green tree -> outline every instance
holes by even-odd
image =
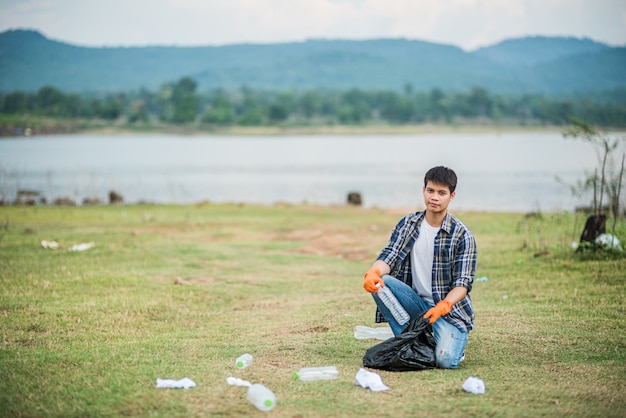
[[[289,117],[292,110],[294,106],[294,100],[292,95],[287,93],[283,93],[270,103],[268,110],[268,118],[271,123],[279,123],[285,121]]]
[[[259,105],[254,107],[248,107],[241,115],[238,120],[242,126],[258,126],[263,125],[264,121],[264,114],[263,110]]]
[[[16,91],[5,96],[3,100],[2,107],[2,113],[12,114],[21,113],[28,111],[28,106],[27,108],[28,101],[26,93],[20,91]]]
[[[61,116],[64,112],[64,105],[65,95],[58,89],[52,86],[44,86],[39,89],[35,98],[35,107],[38,113],[50,116]]]
[[[263,125],[265,116],[264,113],[264,108],[260,105],[256,96],[250,93],[245,95],[243,102],[241,106],[240,115],[238,119],[238,123],[243,126],[258,126]]]
[[[337,114],[340,122],[350,124],[358,124],[362,123],[370,118],[373,102],[367,93],[362,90],[355,88],[353,88],[344,93],[341,97],[341,105],[338,110]]]
[[[219,125],[231,125],[235,119],[235,114],[233,106],[225,92],[219,91],[214,98],[210,106],[203,115],[201,120],[203,123]]]
[[[122,113],[122,105],[118,100],[112,100],[101,106],[98,115],[100,118],[108,120],[114,120],[120,117]]]
[[[128,115],[128,123],[135,123],[139,122],[146,123],[148,122],[149,118],[146,102],[141,99],[137,99],[130,104],[130,112]]]
[[[387,121],[394,123],[407,123],[413,120],[416,111],[416,107],[410,97],[400,95],[394,92],[384,92],[380,94],[379,102],[380,100],[380,116]]]
[[[575,116],[572,103],[565,101],[552,102],[548,101],[545,101],[541,110],[541,118],[544,122],[559,125],[567,125]]]
[[[64,116],[75,117],[82,116],[82,101],[79,95],[75,94],[70,94],[65,96],[63,107],[63,112],[62,110]]]
[[[451,121],[451,115],[449,111],[449,108],[446,102],[446,96],[442,90],[438,88],[431,89],[429,100],[429,115],[433,121],[438,121],[442,119],[446,121]]]
[[[331,119],[335,117],[338,113],[341,101],[340,96],[337,92],[327,91],[320,95],[320,103],[318,113],[323,117]]]
[[[471,109],[473,109],[472,116],[475,117],[487,117],[490,115],[492,107],[492,101],[490,97],[488,92],[484,88],[478,87],[473,87],[468,96],[468,103]]]
[[[199,98],[195,92],[197,85],[195,81],[188,77],[183,77],[177,83],[164,85],[160,90],[158,94],[159,110],[159,116],[161,120],[172,123],[179,124],[188,123],[194,121],[198,112]]]
[[[308,91],[303,94],[299,101],[298,109],[304,117],[310,119],[314,117],[320,110],[321,104],[317,93],[312,91]]]
[[[199,101],[198,97],[195,93],[197,85],[195,81],[188,77],[183,77],[174,87],[172,100],[174,104],[175,109],[172,122],[177,123],[185,123],[192,122],[195,118],[197,114]]]

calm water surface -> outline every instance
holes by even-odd
[[[586,202],[575,199],[567,188],[556,180],[557,175],[568,184],[573,184],[598,164],[594,148],[582,140],[564,139],[560,133],[488,133],[484,134],[445,134],[334,136],[187,136],[165,135],[76,135],[29,138],[5,138],[0,141],[0,199],[14,200],[18,189],[38,190],[50,201],[58,197],[68,196],[80,202],[87,197],[97,197],[107,202],[109,190],[117,190],[128,203],[143,201],[163,203],[222,202],[344,204],[349,191],[361,192],[366,207],[409,208],[422,207],[421,189],[424,171],[435,165],[445,165],[454,169],[459,177],[457,196],[452,205],[453,209],[497,211],[570,210]]]

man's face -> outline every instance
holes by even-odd
[[[423,189],[424,202],[426,207],[426,210],[433,213],[445,213],[449,204],[455,197],[455,192],[450,193],[448,186],[428,181],[426,185]]]

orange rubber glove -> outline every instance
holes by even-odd
[[[424,318],[430,318],[430,324],[432,324],[438,319],[442,316],[448,314],[452,309],[452,303],[446,300],[442,300],[437,303],[434,307],[430,309],[425,313]]]
[[[375,267],[371,267],[367,272],[364,277],[364,282],[363,286],[365,290],[371,293],[378,292],[378,287],[375,285],[380,284],[381,287],[384,286],[384,281],[380,278],[381,273],[379,268]]]

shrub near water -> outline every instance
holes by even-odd
[[[625,416],[626,410],[624,275],[626,264],[623,257],[577,256],[569,246],[576,239],[585,220],[572,214],[548,214],[530,219],[518,214],[463,213],[458,215],[475,233],[479,249],[478,276],[488,280],[475,283],[473,291],[477,329],[471,333],[464,362],[459,369],[402,373],[378,372],[391,390],[377,393],[355,386],[354,378],[366,349],[378,341],[354,339],[353,330],[356,325],[374,326],[374,304],[362,287],[362,273],[370,266],[401,213],[349,207],[204,205],[192,206],[48,207],[5,207],[0,209],[1,348],[0,355],[0,416],[243,416],[261,414],[245,400],[245,389],[226,385],[226,377],[233,376],[270,387],[278,398],[272,416],[414,416],[417,412],[429,416]],[[295,382],[291,374],[302,367],[336,365],[340,373],[337,380],[322,382]],[[192,378],[198,385],[190,390],[155,389],[156,378]],[[485,380],[486,395],[463,393],[461,385],[469,375]],[[244,371],[236,368],[233,360],[246,351],[254,355],[254,364]],[[93,241],[96,247],[83,252],[66,251],[71,245]],[[59,241],[59,250],[42,249],[41,240]]]

